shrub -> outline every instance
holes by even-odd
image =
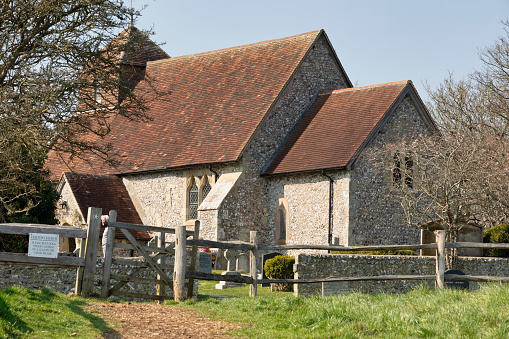
[[[272,279],[293,279],[293,266],[295,262],[294,258],[287,255],[280,255],[266,261],[264,267],[264,269],[266,276]],[[292,291],[293,284],[289,283],[271,283],[271,290],[288,291]]]
[[[509,243],[509,224],[501,224],[488,229],[483,232],[483,243]],[[499,249],[483,249],[483,255],[487,257],[509,257],[509,250]]]

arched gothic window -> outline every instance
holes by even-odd
[[[195,178],[192,178],[192,182],[191,186],[189,190],[189,197],[188,195],[189,201],[188,200],[189,207],[189,212],[188,219],[197,219],[198,215],[199,197],[199,190]]]
[[[278,207],[275,214],[275,230],[274,235],[276,244],[286,244],[288,236],[288,203],[285,197],[281,197],[278,201]]]

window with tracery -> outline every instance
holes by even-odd
[[[189,192],[189,202],[188,200],[189,206],[189,212],[188,219],[197,219],[198,215],[199,195],[199,191],[198,186],[195,179],[193,177],[191,186]]]
[[[185,197],[187,206],[187,210],[186,221],[191,220],[198,219],[198,209],[200,205],[210,192],[212,188],[212,184],[206,174],[203,176],[193,176],[189,179],[187,189],[187,196]]]

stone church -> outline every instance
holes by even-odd
[[[393,183],[393,174],[389,169],[382,180],[373,180],[375,171],[385,171],[366,155],[366,151],[401,139],[435,131],[436,127],[410,80],[354,88],[325,32],[319,30],[290,37],[192,55],[171,57],[147,38],[136,50],[118,62],[132,65],[163,89],[171,91],[168,99],[149,102],[149,123],[134,122],[117,117],[111,121],[111,132],[103,139],[126,160],[118,167],[110,167],[97,158],[91,157],[87,163],[77,160],[65,165],[55,153],[49,153],[48,165],[61,193],[58,214],[62,224],[85,223],[88,206],[101,207],[106,215],[110,209],[118,210],[118,221],[168,227],[193,224],[196,219],[202,220],[201,237],[212,240],[249,240],[249,231],[258,230],[260,242],[266,244],[341,244],[345,245],[419,243],[420,232],[404,225],[399,207],[384,195],[384,187]],[[143,91],[149,84],[141,79],[134,91]],[[139,238],[149,238],[148,234],[138,234]]]

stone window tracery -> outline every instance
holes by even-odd
[[[198,172],[198,175],[194,174],[187,177],[185,183],[186,190],[185,201],[185,222],[193,220],[198,219],[198,209],[200,205],[210,192],[214,184],[214,180],[209,176],[205,173]]]

